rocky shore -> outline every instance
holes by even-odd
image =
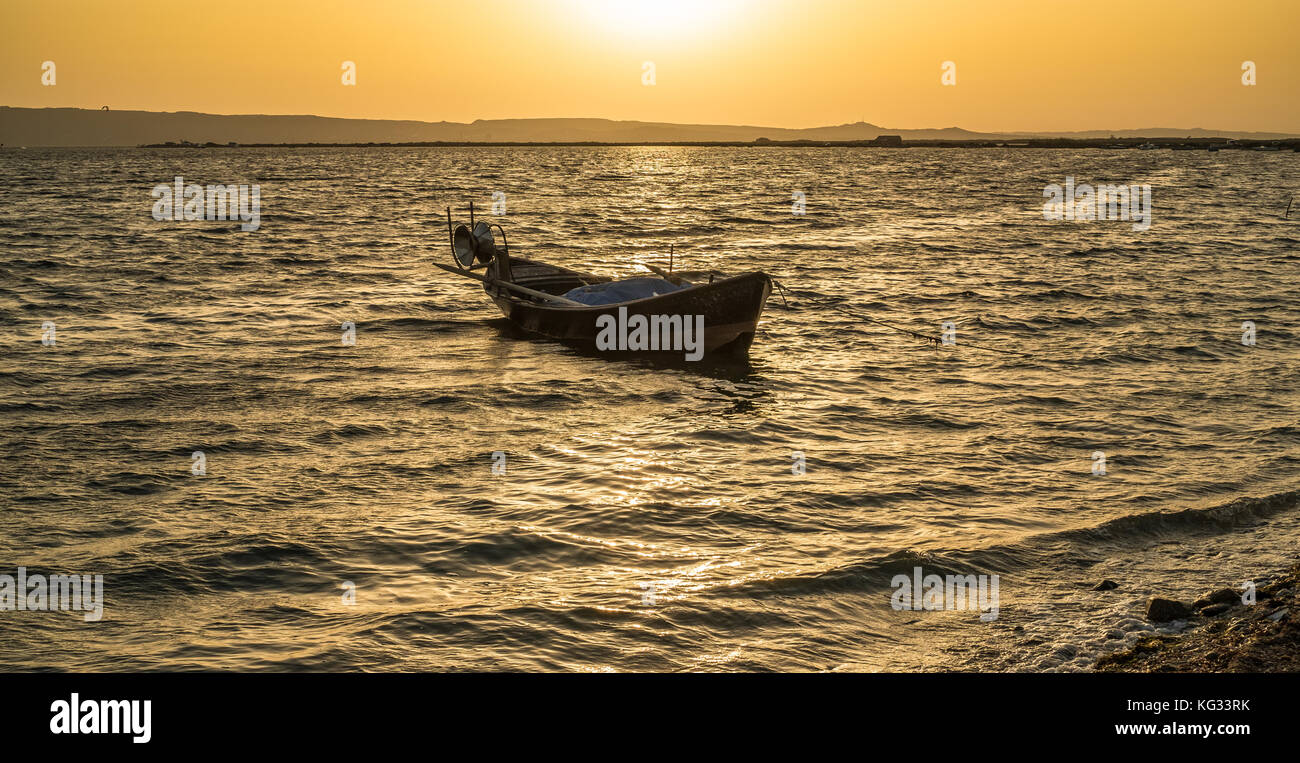
[[[1129,649],[1102,657],[1095,665],[1097,671],[1108,672],[1300,672],[1300,564],[1295,564],[1286,573],[1256,578],[1253,587],[1227,587],[1208,592],[1191,603],[1158,597],[1148,600],[1147,619],[1158,624],[1182,619],[1190,622],[1190,628],[1179,635],[1154,635],[1141,639]]]

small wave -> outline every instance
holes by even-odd
[[[1114,547],[1157,538],[1168,538],[1193,533],[1221,533],[1265,518],[1276,513],[1295,509],[1300,503],[1300,489],[1259,497],[1244,497],[1211,507],[1142,513],[1114,518],[1095,526],[1034,535],[1020,542],[969,550],[924,551],[902,550],[828,570],[752,581],[736,586],[714,589],[713,595],[806,596],[848,591],[882,591],[896,574],[911,574],[915,567],[921,567],[926,574],[951,575],[1001,574],[1025,568],[1051,568],[1051,559],[1095,551],[1100,546]]]

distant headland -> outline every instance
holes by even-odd
[[[573,141],[521,142],[467,141],[332,143],[195,143],[187,141],[141,144],[138,148],[166,149],[259,148],[380,148],[533,147],[556,146],[589,147],[737,147],[820,148],[837,147],[860,148],[1022,148],[1026,149],[1075,148],[1200,150],[1214,151],[1227,150],[1300,151],[1300,138],[1280,140],[1247,140],[1216,138],[1153,139],[1141,138],[1074,139],[1062,138],[1029,139],[1014,141],[974,140],[921,140],[903,141],[897,136],[882,136],[877,139],[865,141],[819,141],[803,140],[777,141],[762,139],[748,142],[730,141],[649,141],[627,142]]]
[[[212,147],[285,145],[354,146],[361,145],[428,146],[553,144],[576,145],[658,145],[919,146],[925,145],[1042,147],[1159,145],[1167,141],[1200,147],[1237,141],[1248,147],[1282,141],[1300,140],[1299,134],[1175,128],[1154,128],[1054,133],[979,133],[956,127],[916,129],[883,128],[866,122],[811,128],[772,128],[756,126],[682,124],[579,118],[478,120],[468,123],[333,118],[307,115],[243,115],[66,108],[25,108],[0,106],[0,144],[7,146],[111,146]]]

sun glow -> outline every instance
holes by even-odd
[[[585,12],[607,31],[629,36],[677,37],[691,35],[704,29],[710,29],[735,16],[743,4],[743,0],[578,0]]]

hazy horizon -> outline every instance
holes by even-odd
[[[462,120],[367,116],[350,116],[313,112],[223,112],[201,109],[166,109],[112,108],[117,112],[137,112],[153,114],[192,114],[223,117],[301,117],[380,122],[415,122],[423,124],[450,124],[471,125],[484,122],[547,121],[599,121],[621,123],[659,124],[683,126],[742,128],[795,131],[864,125],[890,130],[917,131],[961,130],[984,135],[1066,135],[1082,133],[1129,132],[1148,130],[1195,130],[1228,133],[1252,133],[1283,134],[1300,137],[1300,128],[1295,130],[1263,128],[1253,129],[1232,129],[1201,125],[1151,124],[1052,130],[1035,130],[1011,127],[997,129],[977,130],[961,124],[931,125],[897,125],[868,118],[836,123],[787,125],[660,120],[654,119],[624,119],[586,114],[559,116],[515,116],[481,117]],[[89,105],[55,104],[37,106],[3,103],[0,108],[102,110],[104,105]]]
[[[170,143],[306,144],[469,143],[592,143],[615,144],[696,143],[748,143],[759,140],[825,142],[871,141],[884,134],[910,141],[1008,141],[1051,138],[1086,140],[1168,138],[1267,140],[1295,138],[1294,134],[1163,127],[1051,133],[1013,132],[976,133],[959,127],[911,129],[862,123],[795,129],[739,125],[713,125],[578,118],[478,120],[469,123],[333,118],[316,115],[224,115],[196,112],[121,111],[47,107],[38,109],[0,106],[0,145],[25,147],[130,146]]]

